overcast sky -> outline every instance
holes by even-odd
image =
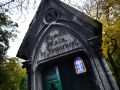
[[[14,41],[10,41],[10,47],[7,53],[8,56],[11,57],[15,57],[19,48],[26,33],[29,27],[29,25],[33,18],[35,14],[37,9],[40,2],[40,0],[37,0],[37,2],[36,6],[34,6],[32,1],[30,4],[32,4],[29,6],[31,6],[28,11],[23,10],[23,13],[17,13],[19,12],[15,10],[11,13],[13,14],[10,14],[11,18],[13,21],[18,23],[19,27],[16,29],[20,32],[18,33],[17,34],[17,38],[14,39]]]

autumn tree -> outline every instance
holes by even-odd
[[[27,76],[26,75],[22,77],[20,84],[20,90],[28,90],[27,80]]]
[[[27,71],[21,68],[21,64],[18,58],[9,58],[11,59],[7,59],[6,63],[5,61],[4,64],[5,65],[1,66],[0,71],[1,69],[0,78],[0,89],[3,90],[20,90],[20,86],[23,85],[25,89],[27,85],[26,85],[25,81],[22,80],[25,78],[27,80],[26,72]],[[21,82],[25,82],[23,83],[21,85]]]
[[[31,5],[31,4],[30,0],[0,0],[0,90],[17,90],[22,89],[20,90],[24,90],[28,89],[26,88],[27,84],[26,86],[27,81],[26,83],[27,78],[25,72],[25,70],[23,70],[19,61],[17,58],[11,58],[9,59],[6,55],[7,51],[9,48],[9,41],[14,39],[16,36],[17,31],[16,29],[18,26],[18,24],[12,20],[11,16],[13,15],[11,14],[19,13],[18,16],[18,18],[23,14],[29,10]],[[34,5],[32,6],[35,6],[36,1],[34,0]]]

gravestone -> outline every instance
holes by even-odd
[[[102,24],[97,21],[89,17],[83,13],[69,6],[58,0],[42,0],[38,9],[32,21],[29,26],[28,32],[26,34],[17,54],[17,57],[24,59],[23,66],[27,69],[28,79],[28,89],[31,90],[118,90],[118,88],[114,79],[109,69],[107,64],[104,59],[102,55],[101,45],[102,41],[101,39],[102,37]]]

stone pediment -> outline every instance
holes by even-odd
[[[61,26],[68,27],[71,32],[71,35],[74,32],[78,34],[78,36],[83,37],[86,43],[88,41],[86,40],[93,38],[95,36],[100,36],[100,38],[102,33],[101,28],[101,24],[93,19],[89,17],[81,12],[69,6],[58,0],[42,0],[42,1],[30,25],[29,26],[28,32],[27,32],[23,41],[21,45],[17,54],[17,57],[19,57],[26,60],[31,59],[33,58],[37,47],[38,43],[42,41],[39,40],[42,38],[43,33],[44,33],[49,30],[46,29],[52,25],[56,25],[56,24]]]

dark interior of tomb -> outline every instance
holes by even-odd
[[[48,64],[44,65],[46,67],[43,67],[42,71],[42,75],[44,86],[44,90],[99,90],[99,88],[97,84],[93,70],[91,66],[90,61],[85,53],[86,52],[78,52],[76,53],[70,54],[54,60],[54,62],[48,62]],[[76,57],[81,57],[84,63],[86,68],[86,72],[80,74],[76,74],[74,65],[74,61]]]

